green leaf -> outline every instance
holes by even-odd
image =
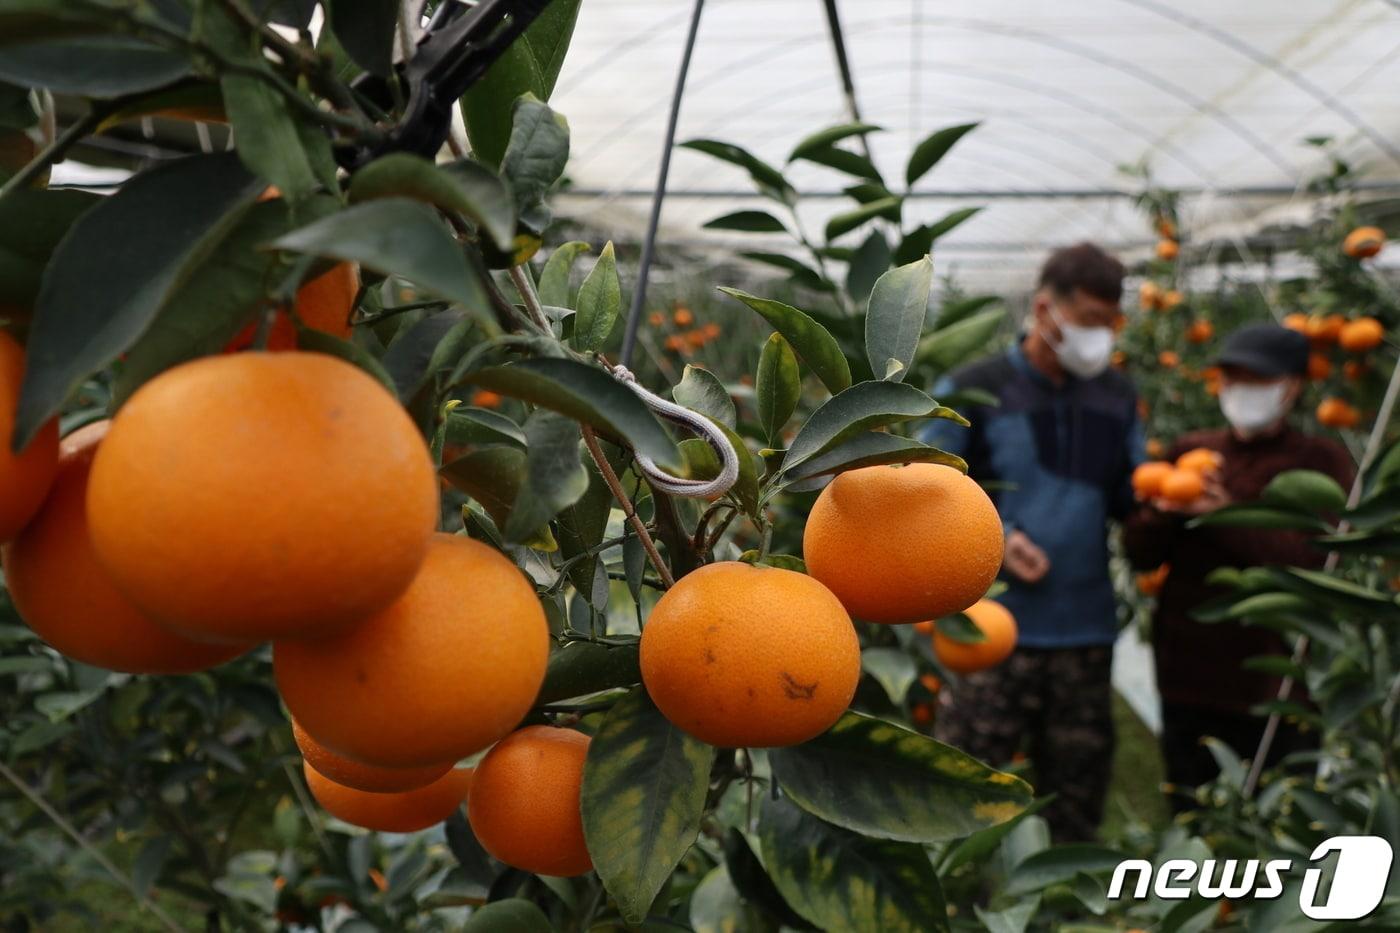
[[[777,928],[755,905],[746,903],[734,885],[725,866],[721,863],[702,878],[690,896],[689,919],[694,933],[770,933]]]
[[[55,93],[102,99],[113,99],[165,86],[191,75],[191,61],[187,55],[152,44],[132,36],[102,35],[59,38],[21,44],[5,44],[0,59],[0,78],[28,87],[43,88]]]
[[[973,904],[977,918],[987,929],[988,933],[1023,933],[1041,904],[1039,898],[1033,898],[997,911],[984,910],[980,905]],[[1062,933],[1068,933],[1068,929],[1062,927]]]
[[[965,134],[977,127],[979,123],[969,123],[949,127],[936,131],[918,144],[911,155],[906,168],[906,183],[911,186],[938,163]]]
[[[461,933],[552,933],[553,927],[543,910],[533,902],[523,898],[513,897],[486,903],[473,909],[465,924],[461,928]]]
[[[512,108],[518,98],[526,92],[543,101],[550,98],[570,43],[581,0],[553,0],[527,29],[465,94],[460,104],[473,154],[490,169],[500,165],[512,131]]]
[[[569,155],[569,131],[566,119],[533,96],[527,95],[518,99],[512,112],[512,129],[509,142],[501,163],[501,173],[509,182],[515,197],[518,217],[527,223],[542,206],[550,189],[563,174]],[[544,224],[537,224],[534,232],[541,233]]]
[[[598,368],[572,360],[557,358],[538,358],[480,370],[467,377],[468,382],[554,410],[625,440],[636,450],[665,467],[679,469],[682,461],[676,446],[649,408],[632,391]]]
[[[857,384],[831,398],[813,413],[799,431],[788,449],[784,462],[785,472],[855,435],[874,428],[922,417],[947,417],[966,424],[956,413],[941,407],[925,393],[907,384],[885,381],[870,381]]]
[[[785,254],[756,251],[744,251],[739,254],[747,259],[785,270],[790,273],[790,279],[803,286],[817,290],[833,290],[833,284],[826,280],[819,271],[800,260]]]
[[[707,229],[731,230],[747,232],[776,233],[786,233],[787,229],[781,221],[768,212],[760,210],[742,210],[717,217],[702,225]]]
[[[764,863],[779,892],[797,913],[823,930],[878,930],[887,933],[925,933],[950,929],[940,883],[922,846],[869,838],[838,828],[808,815],[785,799],[765,798],[759,829]]]
[[[865,648],[861,656],[862,669],[877,681],[885,691],[892,703],[899,705],[903,703],[909,688],[918,677],[917,665],[913,657],[907,652],[898,648],[877,648]]]
[[[894,198],[897,197],[883,183],[873,182],[863,182],[843,188],[844,194],[861,204],[868,204],[876,201]],[[827,247],[828,250],[840,249],[835,247]],[[832,254],[832,259],[841,257]]]
[[[526,477],[526,452],[512,447],[491,447],[471,451],[464,456],[442,466],[439,472],[450,484],[473,498],[484,508],[498,528],[505,527]]]
[[[902,381],[913,361],[927,313],[933,278],[933,262],[927,257],[888,271],[877,280],[871,292],[865,326],[867,356],[873,372],[878,375],[890,371],[889,362],[898,363],[898,368],[885,378]]]
[[[795,410],[801,394],[800,374],[796,357],[791,346],[781,333],[774,332],[767,340],[761,353],[755,381],[755,403],[759,422],[770,445],[775,443]]]
[[[879,183],[883,181],[881,174],[871,160],[865,155],[835,146],[830,146],[811,150],[802,157],[803,160],[829,167],[853,176],[870,180]]]
[[[440,166],[419,156],[407,153],[392,153],[376,160],[357,171],[351,181],[348,195],[352,204],[389,197],[408,197],[460,214],[475,222],[500,250],[510,250],[515,232],[515,206],[513,196],[497,176],[473,162],[466,160]]]
[[[893,257],[884,234],[878,230],[872,230],[866,240],[858,247],[849,261],[846,283],[846,289],[851,298],[859,304],[867,301],[876,282],[889,268]]]
[[[962,458],[918,441],[878,431],[873,431],[857,435],[804,462],[785,476],[793,484],[819,477],[872,466],[908,463],[933,463],[946,465],[965,473],[968,465]]]
[[[895,223],[900,223],[903,198],[895,196],[870,202],[856,209],[838,214],[829,219],[825,228],[825,239],[830,242],[876,218],[882,218]]]
[[[849,365],[834,337],[823,327],[802,311],[778,301],[757,297],[737,289],[720,287],[720,291],[742,302],[759,314],[784,337],[801,360],[807,364],[831,393],[839,393],[851,385]]]
[[[578,424],[571,419],[551,411],[543,410],[532,413],[525,423],[524,430],[528,442],[525,483],[518,494],[510,515],[503,529],[507,543],[517,544],[532,539],[540,529],[563,509],[575,503],[587,490],[589,481],[579,457],[580,438]]]
[[[523,450],[526,445],[526,439],[518,424],[510,418],[493,410],[474,407],[460,406],[453,409],[447,414],[445,422],[445,444],[458,447],[497,444],[504,444],[516,446]]]
[[[1332,477],[1317,471],[1297,469],[1284,471],[1275,476],[1262,491],[1260,498],[1265,502],[1280,504],[1303,512],[1318,513],[1339,513],[1346,507],[1347,492]]]
[[[380,274],[402,276],[434,295],[453,301],[473,311],[490,307],[476,273],[469,266],[460,247],[436,212],[419,201],[396,197],[368,201],[323,218],[279,238],[270,245],[279,249],[355,262]]]
[[[1118,864],[1131,856],[1120,851],[1092,844],[1071,843],[1058,845],[1027,857],[1017,865],[1006,884],[1005,891],[1008,895],[1016,896],[1041,890],[1050,885],[1071,880],[1079,873],[1094,874],[1112,871]]]
[[[732,429],[736,424],[736,409],[732,398],[722,382],[707,369],[688,363],[684,368],[681,381],[672,389],[672,396],[676,403],[704,415],[717,422]]]
[[[1312,531],[1321,532],[1329,530],[1330,526],[1317,516],[1255,504],[1233,504],[1188,520],[1187,527],[1233,527]]]
[[[389,77],[392,73],[393,46],[398,18],[399,6],[394,0],[329,0],[327,5],[330,28],[347,54],[360,68],[382,77]]]
[[[545,705],[605,690],[638,685],[641,680],[638,644],[614,645],[574,640],[551,652],[545,678],[535,705]]]
[[[613,243],[609,240],[600,253],[597,261],[581,284],[578,295],[578,307],[571,341],[576,350],[583,352],[600,351],[615,328],[621,309],[621,288],[616,267]]]
[[[33,307],[37,298],[44,268],[61,239],[82,215],[104,200],[100,195],[78,190],[23,188],[11,192],[0,200],[0,304],[29,309]]]
[[[474,324],[463,312],[451,309],[428,314],[400,331],[381,358],[382,365],[392,378],[398,397],[406,403],[411,402],[422,387],[442,369],[446,368],[460,356],[463,343]]]
[[[979,213],[984,208],[972,207],[952,211],[934,224],[922,225],[905,236],[896,250],[894,260],[897,264],[906,264],[929,255],[936,240]]]
[[[760,906],[779,920],[784,928],[805,930],[814,929],[809,923],[795,913],[779,892],[750,845],[744,833],[731,825],[726,829],[723,842],[724,863],[732,883],[745,900]]]
[[[795,146],[788,158],[789,163],[795,160],[806,157],[809,153],[823,150],[842,140],[856,136],[863,136],[872,132],[881,132],[883,128],[873,124],[861,122],[850,122],[823,129],[805,137]]]
[[[871,837],[921,843],[950,841],[1005,821],[1022,811],[1032,801],[1032,789],[1021,779],[993,770],[965,753],[908,729],[855,712],[847,712],[828,732],[802,745],[770,750],[769,759],[775,777],[797,805],[828,822]]]
[[[959,612],[939,618],[936,623],[939,634],[959,643],[972,644],[986,641],[986,634],[965,613]]]
[[[1022,821],[1038,812],[1050,803],[1052,798],[1044,797],[1035,800],[1017,815],[1011,819],[971,834],[956,845],[950,852],[944,862],[941,872],[946,878],[963,866],[981,861],[994,853],[1003,841]]]
[[[570,275],[575,261],[580,254],[587,252],[591,249],[590,244],[579,241],[570,241],[559,246],[552,252],[541,273],[538,285],[538,291],[541,302],[547,306],[574,307],[570,286]]]
[[[784,203],[792,203],[797,195],[780,171],[741,147],[716,140],[696,139],[679,144],[679,147],[697,151],[745,169],[760,192],[764,195]]]
[[[168,859],[172,843],[172,836],[160,835],[147,840],[138,853],[132,864],[131,875],[132,887],[141,898],[148,897],[152,887],[159,877]]]
[[[225,108],[236,142],[236,150],[247,168],[279,189],[285,198],[296,201],[323,186],[334,188],[335,173],[328,136],[318,127],[310,127],[310,133],[300,127],[301,116],[293,114],[286,99],[265,80],[243,73],[225,73],[219,81]],[[254,66],[271,74],[272,67],[263,61]]]
[[[1001,327],[1005,314],[1004,309],[997,308],[977,314],[936,330],[921,340],[915,357],[916,363],[929,365],[939,371],[944,371],[974,358],[989,349],[988,345]]]
[[[589,485],[583,496],[558,515],[558,538],[562,557],[571,561],[568,571],[573,586],[586,600],[592,601],[594,588],[598,580],[600,557],[596,555],[586,556],[602,542],[606,533],[608,519],[614,502],[613,497],[601,475],[593,467],[588,467]],[[561,654],[556,651],[552,657]]]
[[[698,835],[715,749],[686,735],[664,718],[641,687],[636,688],[611,708],[590,745],[584,772],[581,799],[585,837],[595,868],[625,919],[638,924],[646,917],[654,899]]]
[[[74,223],[46,266],[27,347],[27,365],[14,430],[15,442],[22,446],[86,378],[132,346],[153,320],[161,306],[216,247],[265,185],[247,173],[233,153],[179,159],[138,175]]]

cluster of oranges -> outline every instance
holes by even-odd
[[[669,334],[665,337],[664,346],[666,350],[688,357],[720,336],[723,328],[713,321],[696,327],[694,313],[688,307],[678,306],[670,316],[671,323],[681,330]],[[667,318],[663,312],[655,311],[649,315],[649,322],[653,327],[660,328],[666,326]]]
[[[1308,364],[1308,379],[1320,383],[1331,378],[1335,370],[1332,352],[1338,349],[1356,357],[1362,357],[1382,344],[1385,336],[1384,324],[1372,317],[1361,316],[1350,319],[1338,314],[1316,315],[1295,313],[1285,316],[1283,325],[1307,336],[1312,347]],[[1315,415],[1319,423],[1327,427],[1342,428],[1356,427],[1362,417],[1357,408],[1341,397],[1330,396],[1323,399],[1316,409]],[[1366,371],[1365,359],[1354,358],[1343,361],[1342,372],[1348,381],[1356,382]]]
[[[1178,233],[1176,225],[1169,217],[1158,217],[1155,223],[1156,231],[1160,238],[1155,248],[1155,255],[1160,260],[1168,262],[1173,261],[1178,258],[1180,251],[1180,245],[1177,237]]]
[[[1364,259],[1373,257],[1379,254],[1384,247],[1386,242],[1384,231],[1374,226],[1363,226],[1354,229],[1348,234],[1343,243],[1343,251],[1346,255],[1355,259]]]
[[[1162,499],[1178,505],[1190,504],[1204,493],[1206,477],[1218,472],[1223,464],[1223,457],[1219,452],[1206,448],[1196,448],[1182,454],[1175,462],[1151,461],[1139,465],[1132,474],[1131,482],[1135,495],[1142,500]]]
[[[1171,311],[1185,302],[1185,296],[1178,289],[1163,289],[1157,282],[1150,280],[1145,280],[1139,288],[1139,297],[1140,305],[1143,310],[1162,311]]]

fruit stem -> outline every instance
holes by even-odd
[[[636,532],[649,559],[667,588],[674,586],[675,581],[668,566],[661,557],[649,532],[635,509],[603,452],[591,427],[582,424],[582,435],[588,450],[615,499],[620,505],[628,521]]]

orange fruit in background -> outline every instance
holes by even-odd
[[[1343,372],[1346,379],[1350,381],[1357,381],[1364,375],[1367,370],[1366,365],[1359,361],[1353,360],[1349,360],[1344,363]]]
[[[1134,469],[1131,478],[1131,486],[1139,499],[1150,499],[1159,496],[1162,482],[1175,469],[1171,463],[1159,461],[1151,461],[1141,464]]]
[[[1162,239],[1156,245],[1155,252],[1158,259],[1165,261],[1170,261],[1176,259],[1179,254],[1179,243],[1173,239]]]
[[[681,307],[676,310],[673,315],[673,321],[676,326],[683,327],[688,327],[693,323],[694,319],[693,313],[687,308]]]
[[[1166,447],[1164,443],[1158,438],[1150,438],[1146,440],[1145,451],[1148,456],[1154,459],[1160,459],[1165,455]]]
[[[19,396],[24,373],[24,350],[12,337],[0,330],[0,492],[0,543],[12,539],[38,511],[54,479],[58,457],[58,424],[56,418],[46,422],[23,451],[16,453],[12,449]]]
[[[1122,350],[1115,350],[1112,354],[1110,358],[1111,365],[1120,370],[1126,367],[1127,361],[1127,356]]]
[[[479,389],[474,391],[470,399],[470,404],[475,407],[488,408],[493,409],[499,407],[503,399],[501,395],[491,390],[485,389]]]
[[[1199,497],[1204,491],[1204,478],[1198,470],[1177,468],[1164,478],[1161,485],[1160,497],[1178,504],[1190,503]]]
[[[1313,381],[1321,381],[1327,379],[1332,373],[1332,363],[1324,353],[1314,352],[1309,355],[1307,370],[1307,378]]]
[[[654,311],[649,314],[649,322],[652,327],[659,327],[663,325],[665,320],[664,315],[658,311]]]
[[[1373,349],[1381,343],[1384,337],[1384,326],[1373,317],[1362,317],[1344,324],[1338,338],[1339,345],[1348,352],[1363,352]]]
[[[198,639],[229,642],[325,633],[358,621],[389,604],[408,586],[422,560],[438,516],[437,479],[426,443],[398,401],[377,380],[347,362],[318,353],[250,353],[201,358],[168,370],[141,387],[119,411],[93,463],[88,494],[88,515],[95,552],[119,589],[161,624]]]
[[[1175,289],[1170,289],[1163,296],[1161,306],[1163,310],[1172,310],[1181,305],[1185,299],[1183,293]]]
[[[1356,427],[1360,420],[1360,414],[1358,410],[1343,399],[1332,397],[1323,400],[1318,406],[1315,414],[1319,423],[1327,427],[1346,428]]]
[[[1307,334],[1309,326],[1309,316],[1300,312],[1294,312],[1285,316],[1282,321],[1282,326],[1300,333]]]
[[[984,641],[968,643],[953,640],[940,631],[935,633],[933,644],[935,655],[944,667],[956,673],[965,674],[986,669],[1002,663],[1014,650],[1017,639],[1017,627],[1014,617],[1003,605],[992,600],[983,599],[963,611],[985,636]]]
[[[1378,254],[1385,245],[1386,239],[1384,231],[1374,226],[1362,226],[1351,231],[1344,240],[1343,250],[1346,255],[1359,259],[1372,257]]]
[[[931,693],[937,693],[941,688],[941,682],[935,674],[930,673],[926,673],[920,676],[920,683],[925,689]],[[937,630],[931,628],[931,632]]]
[[[1139,292],[1140,306],[1145,310],[1157,309],[1161,306],[1163,295],[1163,290],[1156,282],[1149,280],[1144,282],[1140,285]]]
[[[1163,586],[1170,571],[1170,566],[1164,563],[1153,570],[1136,574],[1135,579],[1137,588],[1143,595],[1154,596],[1158,594]]]
[[[1175,240],[1178,232],[1176,224],[1170,219],[1165,217],[1161,217],[1156,222],[1155,230],[1163,238],[1169,240]]]
[[[1188,470],[1203,474],[1217,472],[1224,463],[1224,458],[1222,454],[1210,448],[1198,447],[1181,454],[1175,462],[1175,468],[1182,470]]]
[[[932,721],[933,715],[933,711],[931,705],[927,703],[917,703],[912,706],[911,711],[911,720],[917,725],[923,726]]]
[[[339,263],[323,274],[301,286],[295,298],[294,313],[304,327],[343,339],[349,339],[352,332],[350,321],[359,287],[359,276],[356,266],[350,263]],[[268,331],[266,349],[270,351],[294,350],[297,346],[297,325],[287,311],[277,310]],[[248,325],[226,345],[226,352],[241,350],[250,347],[255,339],[259,323],[255,321]]]
[[[1324,347],[1336,343],[1346,322],[1343,316],[1336,314],[1332,314],[1324,316],[1313,316],[1308,319],[1306,334],[1314,347]]]
[[[473,768],[454,768],[426,786],[402,792],[373,793],[341,785],[322,774],[305,761],[302,770],[310,792],[320,806],[342,821],[364,828],[382,832],[408,833],[423,830],[441,823],[450,817],[466,799],[473,784]]]
[[[849,615],[834,595],[813,577],[787,570],[731,561],[707,564],[681,578],[655,605],[641,635],[640,662],[643,683],[658,708],[676,727],[712,745],[723,747],[771,747],[798,744],[827,730],[848,707],[860,676],[860,645]]]
[[[85,499],[92,460],[110,424],[104,420],[75,431],[61,442],[55,481],[38,514],[2,552],[6,585],[20,617],[49,645],[69,658],[108,670],[147,674],[180,674],[206,669],[244,653],[251,645],[213,645],[195,642],[160,627],[118,591],[96,559],[88,532]]]
[[[592,863],[585,841],[580,801],[580,792],[590,738],[576,730],[537,725],[514,731],[490,750],[477,767],[468,806],[468,820],[478,840],[488,853],[510,866],[541,875],[569,877],[591,871]]]
[[[1188,328],[1186,334],[1186,338],[1190,343],[1199,344],[1209,341],[1214,335],[1214,329],[1212,324],[1208,321],[1200,320],[1192,323]]]
[[[348,630],[324,638],[276,641],[273,653],[275,679],[287,708],[304,729],[330,750],[355,760],[386,767],[432,766],[468,757],[508,734],[530,709],[543,681],[550,645],[548,625],[533,585],[513,562],[490,546],[465,537],[439,534],[433,536],[420,570],[406,591],[393,604]]]
[[[452,769],[454,762],[413,768],[385,768],[361,763],[337,754],[318,742],[303,729],[297,721],[291,723],[293,737],[306,763],[320,774],[340,785],[358,790],[377,793],[400,792],[423,787],[437,780]]]
[[[1180,362],[1180,356],[1175,351],[1167,350],[1159,352],[1158,359],[1158,364],[1164,368],[1175,368]]]
[[[976,482],[954,468],[938,464],[916,463],[900,466],[874,466],[841,473],[823,489],[812,508],[804,530],[803,549],[808,572],[834,593],[853,617],[873,622],[892,623],[926,620],[961,611],[984,596],[1001,567],[1005,531],[992,501]]]

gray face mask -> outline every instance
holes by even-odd
[[[1065,370],[1082,379],[1092,378],[1103,372],[1110,364],[1115,336],[1111,327],[1089,327],[1068,323],[1051,305],[1049,313],[1062,334],[1058,342],[1051,340],[1047,334],[1046,339],[1056,354],[1061,365]]]
[[[1243,436],[1253,435],[1275,424],[1286,412],[1287,384],[1281,380],[1264,384],[1233,384],[1222,387],[1219,393],[1219,401],[1222,412],[1233,428]]]

